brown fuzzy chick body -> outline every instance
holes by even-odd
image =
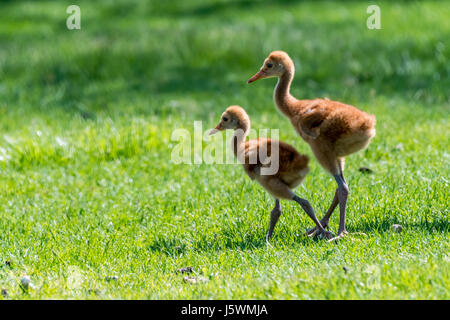
[[[245,163],[242,164],[247,175],[252,179],[257,181],[271,194],[277,198],[288,199],[292,199],[292,193],[288,192],[286,186],[290,189],[294,189],[302,182],[309,170],[308,166],[309,158],[305,155],[300,154],[294,147],[284,142],[263,138],[246,141],[244,145]],[[272,156],[272,145],[278,145],[279,163],[279,167],[276,173],[271,175],[260,175],[261,168],[267,166],[259,157],[261,147],[269,158]],[[258,154],[256,163],[251,164],[249,160],[249,155],[255,147]]]
[[[266,138],[262,138],[245,141],[250,129],[250,120],[245,110],[238,106],[229,106],[222,115],[219,124],[211,132],[212,135],[218,131],[229,129],[235,130],[232,142],[232,147],[235,155],[241,162],[245,171],[250,178],[256,181],[275,198],[275,207],[271,213],[271,221],[267,235],[267,239],[271,238],[272,233],[281,213],[281,207],[279,199],[293,200],[300,204],[305,211],[316,224],[318,228],[327,238],[331,238],[331,233],[323,229],[316,217],[312,208],[308,201],[297,196],[292,190],[300,184],[305,177],[309,170],[308,166],[309,158],[305,155],[300,154],[293,146],[283,142]],[[268,174],[263,173],[263,169],[273,166],[273,160],[278,162],[277,170]]]
[[[335,161],[367,147],[370,141],[375,135],[375,117],[364,112],[358,109],[353,106],[334,101],[323,99],[316,99],[314,100],[300,100],[289,109],[290,116],[290,120],[295,129],[298,133],[310,146],[320,164],[333,175],[339,173],[339,167]]]
[[[274,91],[274,99],[277,106],[282,113],[289,118],[293,126],[298,133],[310,146],[315,156],[322,167],[334,176],[338,185],[331,206],[320,223],[327,228],[329,219],[336,206],[340,204],[340,222],[337,239],[347,233],[345,226],[345,216],[348,193],[348,187],[343,174],[346,156],[366,148],[376,133],[375,128],[376,121],[374,116],[366,113],[353,106],[336,101],[332,101],[328,99],[298,100],[290,94],[290,88],[295,72],[295,66],[290,57],[284,51],[273,51],[265,60],[259,72],[249,79],[248,83],[264,78],[277,77],[278,81]],[[317,227],[310,231],[315,233]]]

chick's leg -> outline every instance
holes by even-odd
[[[282,213],[281,206],[279,199],[275,199],[275,206],[271,212],[270,224],[268,232],[266,236],[266,241],[270,241],[269,240],[272,236],[275,226],[278,221],[278,220]]]
[[[296,195],[294,195],[293,200],[300,204],[300,205],[307,214],[314,222],[315,223],[318,230],[318,233],[324,235],[327,239],[331,239],[334,235],[328,231],[324,229],[320,222],[317,218],[312,207],[308,201],[299,197]]]
[[[343,175],[339,174],[334,176],[338,185],[338,193],[340,212],[340,219],[338,233],[336,237],[329,240],[332,241],[337,240],[343,237],[347,234],[347,232],[345,226],[346,207],[349,191],[347,184],[344,179]]]
[[[338,189],[336,189],[334,197],[332,202],[328,210],[325,215],[320,221],[320,222],[324,229],[328,229],[329,227],[329,220],[332,214],[337,206],[339,202],[338,197]],[[313,234],[318,230],[317,226],[305,232],[305,235],[311,236],[315,235]]]
[[[339,196],[338,194],[339,188],[337,188],[334,195],[332,202],[328,210],[325,215],[320,221],[322,225],[325,229],[329,229],[329,220],[332,214],[339,203]],[[343,174],[345,163],[345,158],[340,158],[336,160],[336,163],[339,174],[342,178],[345,183],[345,179],[343,175]],[[313,236],[317,233],[318,229],[319,228],[315,227],[306,232],[305,234],[309,236]]]

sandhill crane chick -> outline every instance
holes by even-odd
[[[211,135],[223,130],[230,129],[235,131],[232,141],[232,146],[234,154],[241,162],[246,173],[251,179],[256,181],[274,197],[275,201],[275,206],[271,213],[269,229],[266,236],[267,241],[271,238],[275,226],[282,212],[281,208],[280,199],[292,200],[297,202],[314,222],[316,224],[318,232],[330,240],[333,235],[322,227],[321,223],[317,219],[313,209],[308,201],[297,196],[292,190],[300,184],[310,169],[308,167],[309,158],[305,155],[299,154],[295,148],[288,144],[280,141],[263,138],[247,141],[245,141],[250,129],[250,120],[244,109],[238,106],[229,106],[222,115],[219,123],[210,133]],[[266,168],[271,164],[266,161],[268,157],[272,161],[278,161],[278,169],[275,173],[269,174],[263,174],[263,168]],[[278,159],[273,158],[276,156],[275,147],[278,147]],[[262,159],[261,154],[266,154],[267,158]],[[263,148],[264,152],[259,151]]]
[[[274,100],[279,110],[288,117],[298,134],[308,143],[321,166],[333,176],[337,183],[337,188],[331,205],[321,222],[324,227],[328,229],[329,218],[339,202],[340,208],[340,222],[337,237],[330,240],[336,240],[347,234],[345,223],[346,207],[349,190],[343,173],[344,171],[345,157],[367,147],[370,141],[375,135],[375,116],[367,114],[353,106],[327,99],[299,100],[290,94],[290,88],[295,72],[294,63],[287,53],[282,51],[273,51],[265,60],[261,69],[247,82],[250,83],[263,78],[277,77],[278,81],[274,93]],[[318,230],[316,226],[307,233],[312,235]]]

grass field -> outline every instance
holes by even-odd
[[[104,1],[77,1],[81,9],[81,30],[68,31],[66,25],[68,1],[2,1],[0,8],[0,288],[7,292],[0,299],[389,299],[450,299],[449,258],[450,42],[450,1],[376,1],[381,9],[382,30],[366,29],[366,7],[374,2],[281,1],[277,4],[260,1],[129,1]],[[282,202],[283,212],[269,247],[264,239],[274,201],[236,165],[175,165],[169,159],[175,143],[171,139],[172,130],[183,127],[193,133],[194,120],[203,121],[204,130],[215,125],[224,109],[233,103],[243,106],[251,116],[253,128],[280,128],[280,138],[311,157],[311,172],[295,193],[309,200],[320,218],[329,206],[336,184],[318,164],[306,143],[297,135],[287,119],[276,110],[271,96],[276,79],[245,83],[258,69],[269,52],[278,49],[286,50],[295,61],[297,71],[292,90],[297,98],[327,97],[354,105],[377,116],[377,135],[367,150],[347,158],[346,176],[350,189],[346,229],[367,234],[343,240],[337,244],[301,236],[313,224],[296,203]],[[204,281],[187,284],[176,270],[190,265]],[[29,275],[35,287],[24,292],[19,285],[23,275]],[[393,233],[390,228],[396,223],[403,225],[403,233]],[[338,213],[331,219],[331,231],[337,231]],[[372,175],[359,172],[362,165],[373,170]]]

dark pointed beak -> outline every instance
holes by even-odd
[[[248,80],[248,83],[251,83],[255,81],[265,77],[265,73],[261,70],[258,72],[252,77]]]

